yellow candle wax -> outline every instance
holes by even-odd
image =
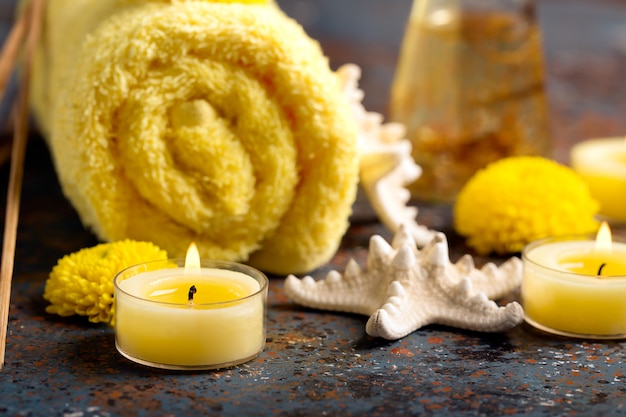
[[[209,303],[220,303],[237,300],[246,297],[256,290],[258,290],[258,283],[239,281],[236,279],[222,279],[222,273],[218,271],[212,279],[208,280],[202,275],[195,275],[192,273],[174,277],[170,276],[147,283],[143,289],[144,298],[150,300],[167,303],[203,305]],[[189,301],[189,293],[192,287],[194,288],[192,304]]]
[[[626,337],[626,242],[613,242],[610,252],[597,251],[595,240],[577,239],[568,240],[552,238],[530,243],[522,254],[524,265],[521,296],[527,322],[538,328],[557,334],[594,338],[619,338]],[[598,276],[598,271],[603,262],[602,274]]]
[[[575,255],[569,255],[561,257],[559,263],[564,269],[578,274],[589,275],[596,275],[600,277],[609,277],[613,276],[626,275],[626,256],[621,253],[617,253],[613,252],[607,253],[593,251]]]
[[[571,157],[572,168],[578,173],[588,185],[592,195],[600,204],[600,213],[614,223],[626,223],[626,140],[622,138],[593,139],[578,144],[572,148]]]
[[[265,316],[267,285],[267,278],[258,271],[238,264],[220,263],[214,266],[198,268],[191,271],[180,268],[159,269],[154,267],[147,268],[139,266],[121,273],[116,279],[116,346],[123,355],[134,361],[151,366],[173,369],[214,369],[245,362],[261,352],[265,344]],[[236,264],[238,270],[224,269]],[[190,288],[195,287],[190,300]]]

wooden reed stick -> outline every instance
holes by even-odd
[[[28,137],[29,109],[28,99],[29,95],[29,84],[35,48],[39,38],[43,16],[44,0],[32,0],[30,9],[23,12],[27,14],[28,32],[26,41],[20,86],[17,104],[16,121],[14,135],[8,188],[2,256],[0,268],[0,371],[4,366],[8,325],[8,316],[9,310],[17,231],[25,151]]]

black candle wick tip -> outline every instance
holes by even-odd
[[[601,275],[603,269],[606,265],[606,263],[602,263],[599,268],[597,275]]]
[[[196,285],[192,285],[189,290],[188,295],[188,301],[193,301],[194,295],[197,291],[197,290],[195,286]]]

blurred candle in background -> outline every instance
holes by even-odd
[[[591,139],[580,143],[573,147],[571,153],[571,164],[573,169],[580,174],[589,187],[592,195],[600,204],[600,214],[606,218],[611,224],[626,224],[626,138],[616,137],[614,138],[607,138]]]

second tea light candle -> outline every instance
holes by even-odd
[[[613,241],[609,249],[598,249],[597,241],[587,237],[574,237],[570,238],[546,238],[527,245],[522,255],[524,267],[521,295],[527,323],[547,332],[561,335],[594,339],[614,339],[626,337],[626,241]]]

